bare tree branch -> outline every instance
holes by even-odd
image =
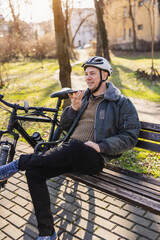
[[[88,17],[95,15],[92,13],[90,14],[89,14],[84,18],[82,20],[78,26],[72,39],[72,46],[73,46],[75,38],[79,30],[82,25],[86,20],[88,18],[90,18]]]

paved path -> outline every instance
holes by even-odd
[[[60,240],[140,240],[160,240],[160,216],[151,213],[107,194],[105,194],[92,188],[64,177],[65,176],[60,176],[48,181],[48,186],[51,197],[51,206],[55,221],[56,230]],[[36,221],[33,208],[27,186],[25,175],[21,173],[17,173],[14,177],[10,178],[5,189],[0,192],[0,240],[31,240],[36,239],[37,234]],[[17,150],[16,157],[24,153],[31,153],[33,150],[23,143],[19,143]]]

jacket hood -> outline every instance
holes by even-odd
[[[119,99],[121,95],[121,91],[117,88],[115,87],[113,83],[109,82],[108,81],[108,86],[107,90],[104,95],[104,98],[109,101],[115,101],[119,100]]]

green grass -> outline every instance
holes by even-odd
[[[53,92],[59,90],[60,86],[57,80],[53,76],[54,72],[58,69],[58,62],[55,60],[43,60],[43,65],[40,61],[22,62],[18,62],[6,64],[4,68],[8,70],[4,73],[5,82],[5,86],[0,89],[0,94],[3,94],[6,101],[23,105],[24,101],[28,101],[30,106],[36,106],[55,107],[56,102],[57,101],[49,97]],[[115,85],[121,89],[122,93],[128,96],[133,96],[150,100],[151,101],[160,102],[160,83],[156,82],[152,83],[144,79],[138,79],[135,71],[139,68],[149,69],[150,65],[150,60],[148,56],[141,55],[134,56],[126,55],[120,56],[112,55],[113,74],[111,80]],[[155,177],[160,177],[160,154],[135,148],[123,154],[120,158],[112,160],[112,163],[131,170],[151,175]],[[27,128],[30,134],[38,130],[46,140],[49,133],[50,124],[35,123],[24,123],[23,125]],[[5,115],[5,111],[0,110],[1,114],[0,129],[6,129],[8,121],[9,115]],[[78,75],[83,75],[83,69],[80,64],[73,66],[73,71]],[[160,65],[160,56],[157,56],[155,62],[157,69]]]
[[[111,81],[118,87],[119,87],[123,94],[127,96],[141,98],[145,99],[149,101],[160,102],[160,81],[156,81],[151,82],[144,78],[139,78],[137,72],[135,72],[139,69],[144,70],[149,73],[150,73],[151,63],[151,59],[143,57],[143,58],[139,56],[138,58],[134,56],[129,58],[126,58],[113,55],[112,58],[112,62],[111,62],[113,69],[113,74],[111,78]],[[155,66],[160,73],[160,57],[158,58],[154,60]]]
[[[6,69],[7,69],[8,77],[5,81],[5,85],[0,91],[5,97],[5,99],[7,99],[13,102],[23,103],[24,100],[29,101],[31,105],[35,105],[44,104],[47,106],[51,105],[53,103],[53,99],[50,99],[50,97],[51,93],[61,88],[57,82],[53,77],[54,71],[59,68],[58,67],[57,61],[53,60],[51,60],[45,61],[47,60],[43,61],[43,69],[41,63],[37,61],[38,62],[33,62],[13,63],[7,64]]]
[[[149,56],[149,53],[145,54],[136,54],[130,53],[132,54],[120,52],[118,55],[112,53],[111,56],[111,64],[113,69],[113,73],[109,81],[111,81],[120,89],[123,94],[129,97],[133,97],[147,99],[145,100],[156,102],[160,102],[160,80],[156,82],[151,82],[144,78],[139,78],[137,72],[135,72],[139,69],[147,71],[145,72],[150,72],[151,64],[151,60]],[[158,53],[155,57],[154,63],[155,68],[160,72],[160,53]],[[78,75],[83,75],[83,69],[79,63],[78,65],[77,65],[73,67],[73,71]]]
[[[127,152],[123,153],[123,155],[119,158],[111,160],[111,163],[123,168],[124,168],[141,173],[151,175],[155,177],[160,177],[160,154],[150,151],[137,148],[133,148],[135,149],[132,149]]]
[[[57,60],[43,60],[43,68],[41,62],[37,61],[29,62],[18,62],[6,64],[5,68],[7,69],[7,74],[5,80],[5,86],[0,89],[0,94],[4,94],[4,100],[13,103],[17,103],[23,106],[25,100],[29,102],[29,106],[34,106],[55,107],[56,103],[56,99],[52,99],[50,96],[52,93],[60,89],[60,86],[56,79],[54,79],[53,74],[58,68],[58,64]],[[43,137],[47,137],[49,130],[49,124],[36,123],[24,123],[23,126],[26,126],[30,134],[38,129],[43,136]],[[7,127],[9,115],[5,115],[6,111],[1,111],[1,116],[0,129],[4,129]]]

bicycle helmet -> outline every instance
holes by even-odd
[[[108,76],[111,76],[112,70],[112,68],[110,64],[105,58],[97,56],[95,56],[90,58],[81,66],[85,69],[84,70],[88,67],[91,66],[89,67],[94,67],[99,69],[100,75],[100,81],[96,89],[95,89],[91,92],[93,93],[97,92],[100,87],[103,81],[104,83],[107,79],[107,77],[104,81],[102,78],[102,72],[101,72],[102,70],[108,72]]]
[[[112,70],[112,68],[110,64],[105,58],[97,56],[95,56],[90,58],[81,66],[85,68],[83,69],[86,69],[86,67],[91,66],[95,67],[101,70],[107,71],[108,72],[108,76],[111,76]]]

